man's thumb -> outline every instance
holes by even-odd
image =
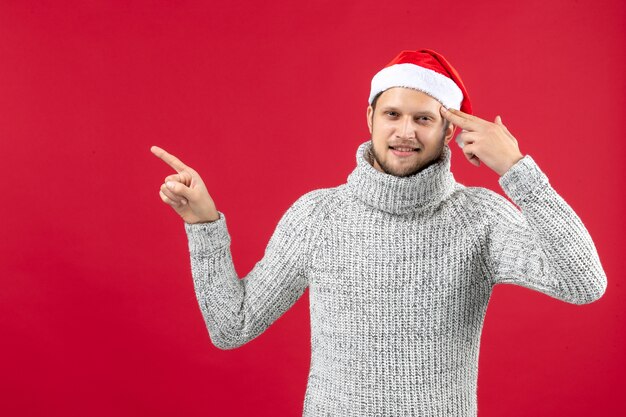
[[[501,117],[498,114],[495,119],[495,123],[503,128],[503,129],[510,137],[514,139],[512,135],[509,131],[507,127],[503,124]]]
[[[183,197],[188,198],[191,190],[190,188],[179,182],[173,181],[166,181],[166,186],[169,190],[175,194]]]

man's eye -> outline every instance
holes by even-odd
[[[387,111],[386,114],[392,117],[397,117],[398,115],[398,113],[393,111]]]
[[[421,123],[426,123],[431,122],[431,118],[427,116],[422,116],[417,118],[416,117],[416,121],[420,122]]]

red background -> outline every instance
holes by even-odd
[[[302,2],[82,1],[70,2],[0,2],[0,130],[2,174],[0,281],[0,414],[10,416],[300,416],[309,364],[308,290],[295,306],[258,338],[237,350],[221,351],[211,344],[194,296],[183,222],[158,197],[158,187],[171,170],[149,152],[150,145],[161,145],[201,173],[218,208],[229,216],[233,255],[239,276],[245,276],[260,258],[278,220],[293,201],[311,189],[340,185],[354,168],[356,147],[368,137],[365,116],[370,78],[402,49],[432,48],[444,54],[461,73],[473,100],[475,115],[492,120],[498,113],[519,141],[522,152],[531,154],[589,228],[610,281],[606,295],[594,304],[576,307],[521,287],[498,285],[490,302],[482,338],[478,394],[480,416],[625,416],[624,252],[624,142],[626,5],[618,0],[483,2],[341,1]],[[471,166],[454,145],[452,167],[458,182],[500,190],[495,172]]]

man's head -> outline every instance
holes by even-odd
[[[452,139],[455,128],[444,120],[440,113],[441,103],[423,92],[413,89],[401,87],[393,87],[381,93],[367,110],[367,123],[371,134],[373,162],[373,167],[382,172],[401,177],[412,175],[426,168],[440,158],[443,148]],[[402,152],[402,150],[411,148],[409,152]]]
[[[442,105],[448,108],[460,109],[465,112],[471,114],[471,106],[467,92],[456,70],[439,53],[425,49],[416,51],[403,51],[373,77],[372,82],[367,113],[367,120],[372,138],[374,160],[373,164],[376,169],[397,176],[407,176],[415,174],[439,159],[444,146],[450,141],[454,133],[454,128],[440,116],[440,109]],[[408,153],[401,153],[391,148],[407,145],[415,149]]]

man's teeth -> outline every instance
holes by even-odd
[[[397,148],[391,148],[393,149],[404,152],[408,152],[413,151],[415,150],[411,148],[399,148],[395,147]]]

